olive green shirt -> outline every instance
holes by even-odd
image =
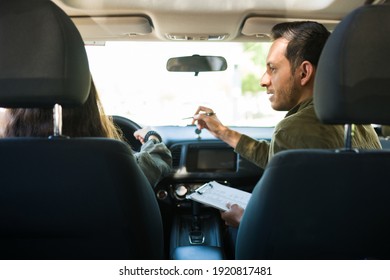
[[[276,125],[271,141],[262,140],[258,141],[245,135],[242,135],[235,149],[241,156],[251,161],[262,168],[264,168],[275,153],[283,150],[292,149],[318,148],[329,149],[336,149],[344,147],[344,125],[327,125],[320,122],[315,113],[314,108],[313,99],[311,98],[295,107],[288,112],[283,120]],[[367,149],[381,149],[381,145],[377,134],[371,125],[354,125],[352,143],[352,148]]]

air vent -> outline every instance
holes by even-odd
[[[220,41],[224,40],[228,38],[228,34],[166,34],[166,37],[171,40],[178,41]]]
[[[172,164],[173,168],[178,168],[180,165],[181,154],[182,150],[182,146],[175,146],[171,148],[172,160]]]

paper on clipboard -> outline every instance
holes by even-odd
[[[237,204],[245,209],[248,202],[252,194],[250,193],[221,184],[215,181],[211,181],[203,185],[197,189],[192,193],[186,196],[187,199],[190,199],[201,203],[218,209],[224,211],[228,210],[226,206],[226,203]]]

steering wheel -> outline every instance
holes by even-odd
[[[140,149],[142,145],[133,135],[135,131],[142,128],[142,127],[133,121],[124,117],[115,115],[114,116],[113,114],[112,119],[115,125],[120,128],[123,133],[124,140],[129,144],[134,151],[140,151]]]

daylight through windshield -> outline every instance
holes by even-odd
[[[163,43],[143,42],[106,42],[104,46],[86,46],[92,74],[107,114],[124,116],[142,125],[188,125],[192,121],[182,119],[192,116],[198,106],[203,105],[214,109],[223,123],[233,126],[273,126],[284,116],[285,112],[275,112],[271,107],[265,89],[259,85],[259,80],[265,69],[265,59],[270,43],[228,43],[184,42],[179,43],[167,42]],[[227,70],[222,72],[203,72],[196,76],[192,73],[178,72],[167,72],[166,67],[167,60],[171,57],[184,56],[190,56],[195,54],[224,56],[228,64]]]

